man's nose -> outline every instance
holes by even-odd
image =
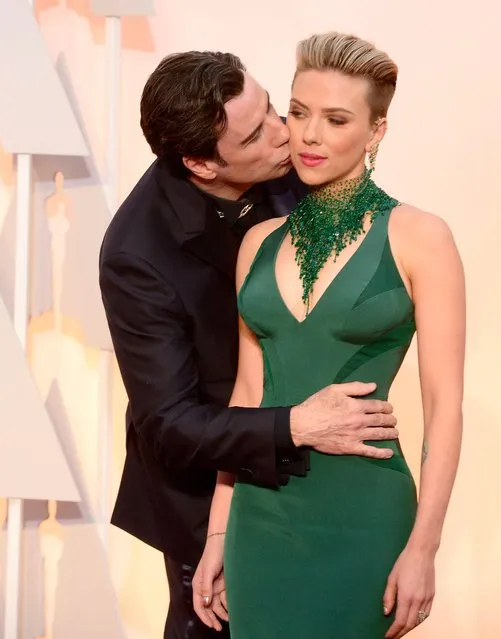
[[[276,139],[279,147],[289,142],[290,137],[290,133],[288,128],[284,122],[279,118],[279,122]]]

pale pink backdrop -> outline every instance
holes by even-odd
[[[180,2],[157,0],[154,18],[129,18],[124,22],[120,192],[123,199],[152,159],[138,126],[139,96],[148,74],[165,53],[192,48],[228,50],[240,55],[253,73],[270,92],[279,113],[285,113],[293,69],[295,41],[313,32],[333,29],[353,32],[374,41],[396,58],[401,73],[396,97],[390,115],[390,129],[378,159],[377,180],[396,197],[441,215],[451,224],[465,264],[468,287],[468,341],[466,379],[464,451],[438,559],[437,595],[433,615],[412,637],[416,639],[500,639],[499,603],[501,564],[501,480],[496,469],[501,445],[501,414],[499,403],[501,341],[499,334],[501,308],[498,278],[501,188],[499,150],[501,146],[498,106],[501,101],[501,10],[494,0],[479,0],[464,6],[452,0],[414,2],[355,0],[346,4],[322,0],[303,2],[256,0],[246,6],[229,0]],[[98,358],[102,340],[100,310],[94,268],[99,242],[108,219],[101,184],[105,177],[105,63],[103,19],[92,17],[88,0],[35,0],[35,12],[50,54],[67,88],[93,154],[85,168],[62,160],[59,166],[40,160],[36,166],[35,215],[37,269],[31,308],[29,355],[37,383],[66,444],[86,502],[78,512],[58,510],[58,519],[68,530],[61,566],[55,636],[149,639],[160,638],[168,600],[161,556],[120,531],[112,529],[108,559],[99,543],[97,518],[99,469],[97,464]],[[56,169],[66,173],[65,191],[75,208],[69,225],[62,300],[63,318],[61,335],[55,333],[50,284],[50,247],[43,202],[53,189],[52,176]],[[418,480],[421,439],[421,414],[416,356],[413,347],[392,392],[406,453]],[[46,515],[46,509],[33,507],[26,522],[26,562],[29,576],[24,585],[23,637],[37,636],[43,626],[37,525]],[[8,299],[11,291],[13,220],[12,196],[14,169],[9,156],[0,150],[0,294]],[[112,492],[116,491],[123,462],[124,445],[123,416],[125,398],[118,374],[114,377],[114,451]],[[78,303],[82,285],[86,287],[86,305]],[[93,627],[89,615],[98,612],[102,620]],[[0,558],[5,543],[0,534]]]

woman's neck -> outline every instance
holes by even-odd
[[[336,200],[340,202],[346,201],[350,199],[363,188],[370,178],[370,172],[365,167],[361,174],[355,177],[333,181],[316,187],[312,187],[311,191],[315,198],[322,200]]]

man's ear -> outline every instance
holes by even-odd
[[[216,175],[217,175],[215,170],[216,164],[214,161],[188,157],[183,157],[183,164],[192,174],[201,179],[210,181],[215,179]]]

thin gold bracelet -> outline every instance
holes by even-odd
[[[225,535],[226,533],[226,531],[222,532],[215,532],[207,535],[207,539],[209,539],[211,537],[221,535]]]

